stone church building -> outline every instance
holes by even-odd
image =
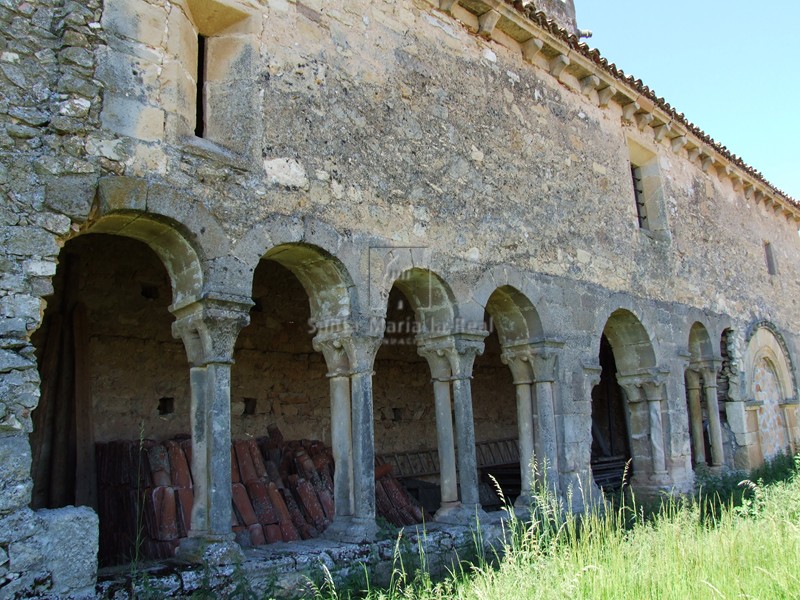
[[[753,468],[800,443],[796,363],[800,349],[800,205],[646,87],[581,42],[572,0],[1,0],[0,5],[0,184],[0,598],[92,592],[98,573],[98,540],[108,523],[104,486],[124,486],[137,477],[100,453],[122,440],[166,448],[191,466],[186,485],[158,483],[170,511],[182,513],[184,534],[168,538],[180,558],[222,564],[242,559],[234,497],[246,482],[235,440],[314,440],[330,450],[333,507],[323,537],[334,546],[376,543],[376,470],[391,471],[440,524],[465,525],[488,514],[487,475],[506,473],[509,496],[523,507],[536,480],[580,510],[623,480],[642,494],[691,491],[696,473]],[[302,555],[306,541],[278,545]]]

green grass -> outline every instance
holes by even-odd
[[[576,518],[546,494],[537,496],[537,518],[525,523],[511,515],[504,544],[492,561],[481,560],[437,583],[423,572],[397,574],[395,583],[388,590],[321,590],[319,598],[365,597],[372,600],[416,598],[425,599],[498,599],[565,598],[610,599],[765,598],[800,598],[800,479],[797,461],[782,458],[749,476],[753,479],[740,487],[741,474],[717,478],[706,475],[700,477],[697,495],[686,498],[667,498],[649,513],[628,496]]]

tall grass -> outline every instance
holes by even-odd
[[[705,475],[695,497],[668,497],[649,514],[632,497],[623,495],[618,502],[607,502],[582,515],[576,517],[556,499],[538,489],[535,496],[531,519],[522,521],[509,506],[505,538],[493,561],[480,560],[438,583],[423,574],[404,574],[389,590],[332,590],[334,598],[363,597],[373,600],[420,599],[476,599],[585,598],[589,599],[786,598],[800,598],[800,479],[798,465],[784,459],[780,465],[771,465],[741,486],[731,478],[716,479]]]

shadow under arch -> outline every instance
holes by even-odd
[[[530,300],[522,292],[511,286],[507,285],[498,288],[491,294],[486,305],[486,310],[490,315],[496,328],[501,344],[505,346],[541,340],[545,336],[538,312]]]
[[[127,211],[111,213],[103,216],[81,231],[79,235],[99,233],[128,237],[145,243],[156,253],[168,272],[172,286],[173,306],[180,306],[200,297],[204,287],[204,276],[201,252],[189,241],[189,237],[180,224],[170,219],[154,216],[147,213]]]
[[[392,287],[399,289],[411,305],[413,309],[420,328],[420,333],[427,335],[444,335],[452,332],[458,315],[457,304],[452,290],[442,277],[430,270],[417,267],[412,267],[401,272],[394,282]]]
[[[268,250],[261,260],[273,260],[293,273],[301,283],[308,296],[311,309],[311,317],[318,327],[329,321],[343,321],[351,318],[355,312],[356,298],[356,289],[351,276],[342,262],[321,248],[307,243],[298,242],[280,244]]]

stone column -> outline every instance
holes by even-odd
[[[702,370],[702,374],[709,420],[709,433],[711,449],[711,462],[713,467],[721,467],[724,463],[724,454],[720,415],[717,388],[717,381],[716,376],[720,366],[719,362],[713,361],[709,361]]]
[[[351,368],[351,398],[352,420],[354,517],[359,520],[366,539],[372,539],[377,532],[375,502],[375,453],[372,379],[374,372],[374,361],[383,338],[371,336],[352,336],[346,338],[344,346],[347,352]]]
[[[334,476],[334,489],[335,519],[351,517],[354,513],[352,441],[352,418],[349,361],[340,339],[333,337],[319,335],[313,339],[314,349],[324,355],[328,368],[331,408],[331,446],[335,465]]]
[[[686,371],[686,386],[692,446],[695,466],[706,464],[701,399],[701,389],[699,375],[696,371],[690,369]]]
[[[230,382],[234,345],[239,332],[249,323],[250,301],[235,302],[208,298],[177,310],[172,334],[183,339],[190,364],[193,492],[194,498],[189,536],[180,546],[180,555],[189,561],[222,564],[241,560],[241,550],[235,542],[231,527],[232,514],[230,408]]]
[[[462,505],[473,514],[480,511],[475,435],[470,381],[475,358],[484,350],[483,335],[459,334],[454,337],[454,345],[450,351],[449,356],[453,377],[453,393],[455,420],[455,427],[457,439],[457,453]]]
[[[334,473],[336,517],[324,535],[332,539],[357,543],[374,540],[377,533],[375,517],[375,461],[372,380],[374,360],[382,340],[375,336],[358,336],[350,323],[330,324],[314,338],[314,347],[325,355],[330,377],[332,416],[332,443],[336,467]]]
[[[519,452],[521,476],[521,493],[515,504],[523,508],[530,506],[536,457],[534,446],[534,428],[532,395],[533,373],[528,354],[504,348],[501,356],[502,362],[510,368],[516,390]]]
[[[663,426],[661,411],[661,405],[663,397],[662,387],[664,386],[660,380],[656,379],[650,381],[646,381],[641,384],[648,406],[650,429],[650,437],[652,457],[652,466],[654,475],[659,476],[667,473]]]
[[[554,384],[556,378],[557,354],[551,349],[542,347],[536,349],[531,358],[535,380],[538,415],[538,426],[537,435],[540,439],[545,464],[544,469],[545,479],[548,489],[558,494],[559,488],[558,447],[558,440],[555,417]]]
[[[435,401],[435,408],[440,476],[441,508],[437,515],[442,515],[459,506],[457,474],[450,390],[451,371],[449,362],[443,350],[421,346],[418,351],[428,362],[431,370]]]

